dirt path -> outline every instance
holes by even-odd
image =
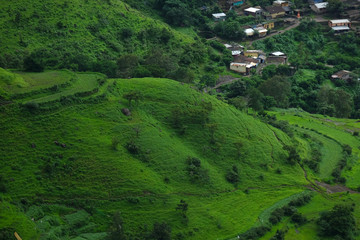
[[[316,184],[326,189],[327,193],[332,193],[343,192],[356,193],[360,193],[356,191],[350,189],[345,186],[341,185],[331,185],[321,182],[315,181]]]
[[[230,75],[225,75],[227,76],[220,76],[219,79],[220,82],[215,85],[216,86],[212,88],[215,89],[216,89],[222,86],[223,85],[225,85],[233,82],[240,79],[241,78],[236,78]]]
[[[267,38],[272,37],[276,35],[281,34],[292,29],[297,27],[298,25],[299,27],[300,21],[297,19],[296,19],[294,24],[284,29],[270,34],[262,38],[257,39],[249,42],[250,45],[252,45],[255,41],[267,39]]]

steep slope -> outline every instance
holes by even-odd
[[[133,233],[145,231],[141,226],[165,221],[171,226],[173,235],[182,234],[187,238],[200,239],[230,237],[239,232],[245,231],[258,222],[257,218],[262,212],[282,199],[303,191],[307,183],[300,167],[287,165],[286,160],[287,153],[283,149],[283,144],[289,144],[290,139],[286,134],[251,117],[208,95],[201,94],[190,87],[171,80],[146,78],[142,79],[117,79],[107,86],[104,100],[88,102],[81,96],[71,98],[74,102],[51,101],[37,108],[28,108],[21,98],[1,108],[1,133],[0,148],[2,159],[0,166],[7,196],[12,203],[20,205],[29,217],[34,219],[42,240],[56,236],[63,239],[92,234],[102,239],[102,232],[107,232],[112,212],[121,211],[126,231]],[[233,165],[238,168],[239,182],[234,185],[225,180]],[[185,219],[175,208],[182,198],[189,204]],[[137,103],[133,99],[130,104],[124,97],[135,91],[140,92],[142,96]],[[189,157],[199,159],[201,165],[195,168],[189,162]],[[123,107],[130,107],[131,116],[125,116],[122,112]],[[20,233],[27,230],[20,226],[12,225]],[[68,219],[80,218],[78,226]],[[47,227],[40,225],[48,221]],[[277,173],[276,169],[281,169],[281,174]]]

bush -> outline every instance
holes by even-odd
[[[208,170],[202,168],[201,166],[201,162],[198,158],[192,157],[188,157],[187,162],[187,170],[191,180],[191,182],[202,182],[204,183],[209,181],[209,179]]]
[[[132,141],[129,142],[125,145],[127,146],[125,146],[128,151],[132,154],[138,154],[140,149],[139,146]]]
[[[23,105],[27,110],[28,110],[32,112],[38,110],[39,108],[39,104],[35,102],[28,102]]]
[[[356,224],[355,219],[353,215],[353,210],[350,206],[342,205],[335,205],[333,209],[329,211],[321,213],[319,220],[317,222],[321,235],[331,237],[339,236],[344,239],[352,239],[356,228]]]
[[[226,180],[231,183],[237,183],[239,180],[239,175],[237,166],[233,165],[231,169],[227,172],[226,176]]]
[[[351,155],[352,154],[352,150],[351,146],[350,146],[346,144],[343,146],[343,151],[349,155]]]
[[[299,224],[297,225],[302,225],[306,223],[307,221],[306,217],[305,217],[300,213],[296,213],[298,212],[294,213],[291,217],[291,221],[294,223]]]

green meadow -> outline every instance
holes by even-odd
[[[274,209],[284,206],[302,194],[314,180],[331,179],[331,172],[342,155],[341,144],[346,143],[354,147],[360,140],[346,131],[345,127],[355,123],[347,122],[340,126],[325,118],[304,113],[279,111],[270,113],[294,125],[295,137],[300,142],[301,156],[310,156],[310,141],[320,142],[322,157],[319,174],[307,168],[308,180],[304,177],[305,172],[298,164],[292,165],[287,163],[287,152],[282,148],[286,145],[291,145],[294,139],[280,130],[262,122],[258,118],[244,113],[210,95],[200,93],[189,85],[166,79],[147,78],[137,79],[105,79],[103,75],[92,73],[76,73],[65,71],[49,71],[42,73],[4,72],[5,74],[34,87],[19,94],[18,80],[0,82],[12,102],[1,107],[1,131],[0,148],[2,159],[0,163],[2,182],[6,190],[1,194],[2,200],[1,227],[15,230],[25,239],[102,239],[107,235],[113,214],[119,211],[123,219],[125,232],[139,234],[150,228],[156,222],[165,222],[171,226],[173,236],[182,236],[186,239],[230,239],[252,228],[266,223]],[[329,209],[338,201],[338,197],[325,197],[322,192],[316,195],[310,203],[299,210],[315,218],[321,209]],[[349,188],[358,183],[353,177],[358,168],[355,162],[353,167],[344,171]],[[199,177],[189,170],[188,157],[200,159]],[[312,234],[316,231],[313,220],[302,227],[299,237]],[[238,181],[231,183],[226,177],[233,165],[238,168]],[[176,207],[180,200],[185,200],[189,207],[185,219]],[[287,224],[285,219],[265,236],[270,236],[276,229]],[[127,97],[134,92],[140,92],[142,96],[135,100]],[[292,228],[286,234],[287,239],[294,239]],[[131,115],[127,116],[122,113],[122,108],[129,108]],[[319,211],[311,211],[316,205],[325,203]],[[356,200],[358,195],[351,194],[346,198]],[[302,138],[304,132],[311,136],[311,140]],[[54,91],[48,89],[68,83]],[[87,91],[86,95],[76,94]],[[39,103],[34,106],[28,102]],[[52,79],[46,84],[46,78]],[[355,156],[359,152],[354,149]]]

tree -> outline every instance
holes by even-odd
[[[328,12],[333,14],[337,16],[338,17],[343,13],[344,9],[343,3],[339,0],[328,0],[328,3],[327,8]]]
[[[249,92],[248,99],[249,97],[249,106],[253,108],[253,110],[258,111],[262,111],[263,109],[263,104],[262,102],[264,97],[262,93],[257,89],[256,88],[252,88]]]
[[[32,54],[24,59],[24,67],[26,71],[35,72],[43,72],[44,70],[44,63],[42,59],[38,54],[34,53],[32,53]]]
[[[124,234],[123,225],[123,221],[120,213],[118,212],[116,212],[113,216],[113,222],[110,228],[110,231],[107,237],[108,240],[123,240],[127,239],[126,235]]]
[[[181,203],[177,204],[176,210],[181,212],[182,216],[185,217],[186,217],[186,213],[188,209],[188,203],[185,202],[185,200],[180,200],[180,202]]]
[[[171,240],[171,227],[167,224],[165,222],[161,223],[156,222],[153,227],[153,230],[151,234],[151,239],[158,240]]]
[[[259,90],[266,96],[272,96],[275,100],[277,104],[275,104],[279,107],[285,108],[288,107],[289,103],[288,97],[291,91],[291,85],[289,81],[286,78],[278,76],[275,76],[267,80],[260,85]]]
[[[353,235],[356,228],[356,224],[355,219],[353,215],[353,210],[350,206],[342,205],[335,205],[332,210],[325,212],[321,213],[320,217],[317,223],[319,227],[321,235],[326,236],[332,237],[339,236],[345,239],[353,239]]]

